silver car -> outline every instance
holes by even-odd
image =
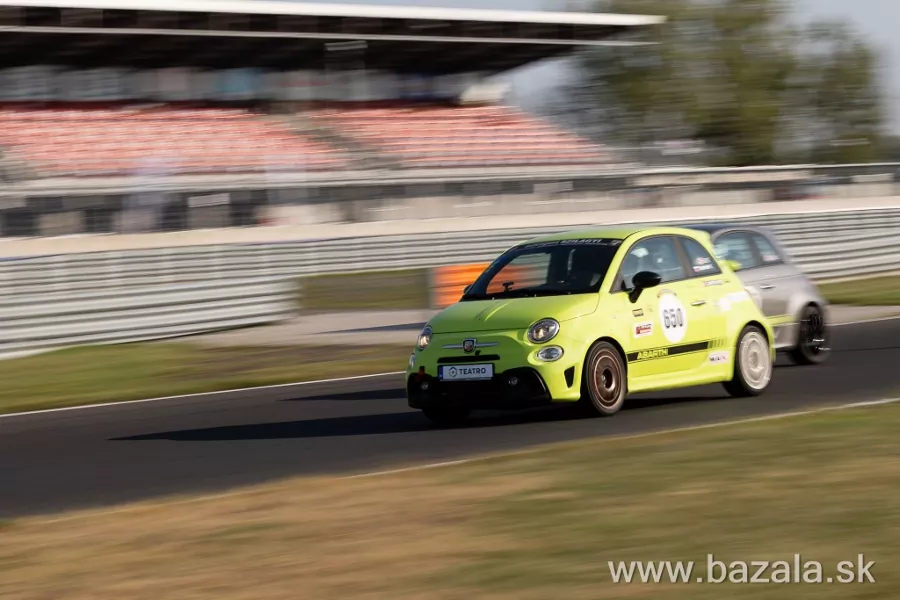
[[[813,282],[796,265],[772,232],[764,228],[732,224],[700,224],[687,227],[709,233],[719,259],[730,261],[737,274],[771,323],[775,332],[777,350],[789,353],[794,362],[801,364],[821,364],[829,355],[829,333],[826,318],[827,302]]]

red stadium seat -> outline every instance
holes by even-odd
[[[170,174],[264,171],[272,168],[321,169],[339,169],[346,166],[346,160],[337,150],[294,132],[286,125],[262,118],[250,111],[227,109],[192,109],[169,107],[148,109],[87,107],[45,108],[0,107],[0,144],[14,151],[44,174],[50,176],[86,176],[136,173],[149,166],[148,160],[160,160]]]
[[[417,167],[499,166],[597,163],[609,160],[602,148],[511,108],[500,106],[456,107],[398,105],[383,108],[333,107],[318,114],[320,121],[336,129],[342,135],[368,145],[396,159],[404,166]]]

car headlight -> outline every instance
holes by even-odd
[[[427,324],[420,333],[417,340],[417,346],[416,346],[418,350],[425,350],[430,343],[432,336],[433,332],[432,328]]]
[[[530,327],[527,334],[529,340],[533,343],[544,343],[552,339],[558,334],[560,327],[559,323],[553,319],[547,318],[537,322]]]
[[[409,360],[409,369],[411,369],[415,367],[416,361],[416,356],[414,352],[410,357]]]

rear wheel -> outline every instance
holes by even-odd
[[[804,308],[800,320],[798,328],[797,345],[791,350],[790,354],[793,361],[798,364],[805,365],[822,364],[830,354],[828,330],[823,311],[817,306],[811,305]]]
[[[446,407],[432,408],[423,409],[424,416],[437,425],[446,426],[455,426],[464,424],[469,416],[470,411],[466,409]]]
[[[585,361],[582,377],[582,391],[581,404],[592,416],[609,416],[618,412],[624,403],[627,392],[627,376],[623,357],[615,346],[607,342],[597,342],[589,351]]]
[[[734,397],[749,397],[761,395],[767,388],[771,380],[774,365],[772,361],[769,342],[766,333],[758,327],[750,325],[744,328],[739,337],[734,358],[733,378],[723,384],[727,392]]]

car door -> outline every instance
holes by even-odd
[[[700,344],[708,333],[707,314],[704,306],[695,304],[696,288],[692,285],[683,252],[679,248],[674,236],[664,235],[644,238],[636,241],[629,247],[612,291],[623,296],[617,305],[631,322],[626,348],[630,376],[639,378],[693,369],[705,360],[706,355],[698,353]],[[657,272],[661,277],[660,286],[644,291],[636,303],[632,303],[627,298],[633,275],[641,271]]]
[[[679,242],[685,254],[690,268],[689,273],[689,283],[692,295],[692,306],[704,312],[703,318],[705,325],[705,329],[703,342],[707,342],[708,348],[715,348],[724,343],[724,336],[726,329],[726,314],[721,309],[720,299],[722,299],[726,281],[720,266],[714,256],[701,244],[697,241],[688,237],[679,236]]]
[[[749,231],[747,234],[759,259],[760,266],[756,269],[758,275],[755,279],[754,284],[758,289],[762,300],[762,309],[765,315],[777,325],[783,321],[792,321],[793,317],[789,314],[792,295],[797,284],[796,279],[798,274],[794,268],[785,261],[776,245],[765,235],[756,231]]]
[[[739,263],[741,268],[737,270],[737,275],[757,304],[765,312],[761,286],[769,286],[772,275],[763,266],[759,254],[749,236],[749,232],[745,230],[731,230],[715,237],[715,254],[719,260],[727,260]]]

